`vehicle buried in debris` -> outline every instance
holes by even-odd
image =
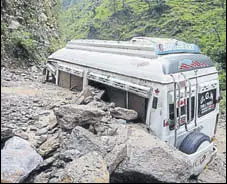
[[[216,154],[217,150],[213,142],[215,136],[219,113],[219,105],[220,97],[218,73],[213,63],[210,58],[202,54],[198,46],[172,39],[140,37],[136,37],[129,41],[82,40],[72,40],[63,48],[49,56],[45,71],[46,80],[50,80],[55,81],[57,85],[67,88],[82,90],[89,85],[105,90],[104,100],[114,102],[117,106],[138,111],[138,120],[144,122],[149,128],[150,132],[171,146],[180,150],[182,154],[193,166],[192,171],[193,175],[198,175],[213,158]]]

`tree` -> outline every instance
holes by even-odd
[[[124,10],[125,8],[125,0],[122,0],[122,6]]]
[[[113,10],[115,14],[116,12],[116,0],[112,0],[113,6]]]
[[[148,5],[150,10],[151,8],[151,0],[145,0],[145,1]]]

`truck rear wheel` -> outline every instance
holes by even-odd
[[[195,153],[198,149],[202,149],[202,147],[204,147],[210,144],[211,141],[209,137],[206,135],[200,132],[193,132],[186,136],[186,137],[181,144],[179,150],[187,154],[191,154]]]

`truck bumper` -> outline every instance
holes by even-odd
[[[192,175],[199,175],[204,169],[207,165],[208,164],[216,157],[217,152],[217,148],[215,147],[213,142],[206,147],[199,151],[195,153],[190,155],[184,154],[184,157],[188,160],[190,161],[193,166],[192,171]]]

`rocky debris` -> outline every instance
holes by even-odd
[[[198,177],[198,182],[201,183],[223,183],[223,181],[226,181],[226,171],[222,168],[226,168],[226,155],[225,155],[218,153],[216,157],[207,167],[204,172],[201,173]]]
[[[13,136],[14,136],[13,130],[9,128],[5,127],[1,127],[1,144],[5,142],[5,141]]]
[[[129,137],[127,143],[127,155],[126,159],[122,162],[114,172],[112,176],[112,182],[167,182],[187,182],[192,173],[191,169],[192,167],[189,162],[187,163],[182,155],[179,151],[174,148],[172,148],[160,140],[156,137],[150,134],[140,127],[131,125]]]
[[[126,158],[127,154],[127,148],[126,144],[119,144],[121,145],[116,145],[111,152],[106,155],[105,159],[107,163],[107,167],[110,174],[112,174],[123,160]]]
[[[59,157],[59,153],[58,152],[53,155],[45,159],[42,163],[43,164],[39,164],[41,165],[37,168],[37,170],[42,171],[47,169],[49,173],[51,171],[46,168],[50,168],[53,164],[54,166],[55,161],[56,163]]]
[[[15,183],[22,182],[29,174],[29,173],[42,163],[43,161],[42,157],[34,150],[33,149],[27,141],[15,136],[14,136],[6,142],[4,147],[1,151],[1,180],[5,182],[11,183]]]
[[[106,129],[106,131],[101,134],[100,138],[102,142],[102,144],[108,153],[112,151],[113,150],[115,146],[120,145],[126,143],[126,142],[128,138],[128,129],[126,125],[119,124],[113,123],[115,124],[109,124],[108,129]]]
[[[94,100],[101,100],[101,99],[105,92],[105,90],[101,90],[93,87],[91,86],[86,87],[80,94],[79,94],[77,99],[76,104],[80,105],[81,104],[87,104],[93,101]]]
[[[48,183],[50,175],[50,172],[45,173],[47,172],[43,172],[38,175],[36,176],[35,177],[33,182],[36,183]]]
[[[83,102],[86,98],[91,96],[92,94],[90,86],[86,88],[78,95],[78,97],[76,103],[78,105],[82,104]]]
[[[65,171],[63,175],[60,180],[61,183],[109,183],[109,175],[105,161],[99,153],[95,152],[91,152],[73,161],[69,164],[66,166]]]
[[[57,118],[58,123],[61,128],[67,130],[72,130],[74,127],[79,126],[88,127],[92,124],[95,124],[101,121],[102,117],[106,114],[103,111],[95,107],[90,106],[86,105],[78,105],[72,104],[74,105],[68,105],[62,106],[57,109],[54,111]]]
[[[31,1],[27,2],[23,0],[13,0],[5,2],[7,6],[0,6],[3,13],[1,17],[1,22],[4,27],[4,31],[1,35],[3,49],[2,50],[4,57],[3,62],[8,66],[12,66],[30,65],[39,62],[43,61],[49,54],[48,49],[51,49],[51,41],[58,38],[57,26],[55,16],[55,11],[54,4],[55,0],[51,0],[47,3],[45,0],[35,1]],[[20,45],[15,44],[15,39],[19,39],[23,42],[29,42],[30,44]],[[36,46],[31,48],[31,44]]]
[[[54,153],[52,152],[55,152],[59,146],[60,145],[59,140],[58,134],[56,134],[51,137],[46,140],[48,141],[46,141],[42,144],[41,145],[38,150],[39,154],[44,157],[46,157],[52,154]]]
[[[15,130],[14,133],[14,135],[21,138],[25,140],[28,140],[30,138],[28,136],[24,131],[20,130]]]
[[[21,26],[19,22],[14,20],[11,20],[11,23],[10,23],[8,28],[13,30],[17,29]]]
[[[45,13],[42,12],[39,17],[40,22],[47,22],[48,18]]]
[[[61,158],[63,158],[63,160],[73,160],[90,152],[95,151],[99,153],[103,156],[107,155],[106,154],[106,151],[102,145],[100,141],[99,137],[98,137],[89,131],[79,126],[78,126],[73,129],[71,134],[67,140],[66,138],[62,144],[61,142],[63,152],[61,152]]]
[[[136,111],[132,110],[119,107],[117,107],[113,109],[112,108],[110,112],[113,117],[115,118],[122,119],[130,121],[137,119],[138,115],[138,113]]]
[[[93,114],[88,119],[82,117],[78,119],[87,123],[83,124],[72,124],[70,129],[66,129],[60,125],[54,112],[67,104],[74,105],[77,98],[76,93],[59,87],[49,83],[41,84],[40,76],[35,72],[31,73],[32,69],[28,70],[9,70],[3,67],[1,75],[2,88],[1,125],[3,133],[0,137],[8,139],[15,134],[25,139],[28,139],[29,143],[38,150],[43,152],[44,160],[37,169],[33,170],[30,182],[43,182],[58,183],[64,174],[67,174],[65,168],[73,162],[95,151],[105,160],[107,169],[110,174],[111,182],[166,182],[174,181],[178,182],[183,181],[188,177],[188,173],[184,173],[188,166],[182,169],[184,164],[176,151],[169,148],[162,149],[157,145],[166,144],[160,142],[153,136],[147,133],[146,128],[143,124],[129,124],[128,120],[120,119],[115,119],[109,112],[117,108],[114,103],[107,103],[95,97],[93,93],[95,89],[91,90],[92,94],[84,99],[80,107],[86,107],[92,111],[97,110],[101,112],[100,117]],[[207,170],[200,175],[198,180],[191,182],[201,182],[216,181],[221,182],[226,181],[226,156],[225,141],[223,138],[226,134],[226,120],[221,117],[218,126],[218,150],[221,154],[210,165]],[[75,120],[69,116],[74,116],[76,109],[66,118],[70,122]],[[175,162],[180,163],[180,165],[174,165]],[[62,112],[63,116],[68,113]],[[163,172],[167,173],[164,175],[160,174]],[[91,117],[92,123],[89,123]],[[153,155],[161,155],[157,157]]]

